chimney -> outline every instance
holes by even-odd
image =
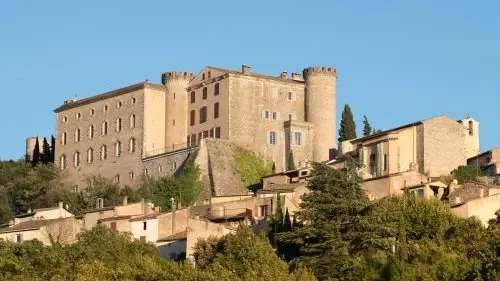
[[[292,73],[292,80],[299,81],[303,81],[302,77],[300,73]]]
[[[69,204],[65,204],[65,209],[68,210],[69,210]]]
[[[32,209],[30,207],[27,212],[29,214],[33,213],[32,212]]]
[[[283,79],[287,79],[288,78],[288,74],[287,71],[282,71],[280,75],[280,78]]]
[[[19,218],[14,218],[14,225],[16,225],[20,223],[20,222]]]
[[[242,65],[242,71],[240,71],[244,74],[250,74],[251,72],[251,67],[245,64]]]
[[[124,196],[123,200],[122,205],[125,206],[128,204],[128,196]]]
[[[58,204],[60,210],[61,209],[62,210],[64,206],[63,202],[61,200]]]

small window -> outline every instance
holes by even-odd
[[[219,87],[219,83],[216,83],[214,87],[214,95],[219,95],[219,90],[220,92]]]
[[[111,222],[110,225],[111,230],[116,230],[116,222]]]
[[[67,123],[67,116],[63,116],[62,121],[64,122],[62,123]]]
[[[94,116],[95,112],[95,110],[94,109],[90,109],[90,113],[89,111],[90,116]]]
[[[190,101],[191,103],[195,103],[195,91],[191,91],[190,97]]]
[[[145,220],[143,223],[143,230],[147,230],[147,223]]]
[[[18,243],[22,243],[23,241],[23,235],[21,234],[16,234],[16,242]]]
[[[287,96],[289,101],[291,101],[295,100],[295,93],[293,92],[288,92],[288,96]]]
[[[94,135],[94,126],[92,125],[90,125],[88,131],[88,135],[89,139],[92,139]]]
[[[149,175],[149,170],[150,169],[146,168],[144,170],[144,175],[147,177],[149,177],[150,173]]]
[[[66,160],[66,156],[63,154],[62,156],[61,154],[60,160],[60,164],[61,170],[65,170],[67,166]]]
[[[177,163],[175,162],[173,162],[171,168],[172,171],[175,171],[177,167]]]
[[[469,121],[468,123],[469,135],[474,135],[474,126],[473,121]]]
[[[80,130],[78,127],[75,131],[74,137],[74,141],[77,142],[81,141],[80,140]]]
[[[100,159],[102,160],[106,160],[107,158],[107,147],[106,145],[102,145],[101,148],[100,155]]]
[[[117,173],[114,177],[114,183],[116,184],[120,183],[120,175],[118,174]]]
[[[193,126],[195,125],[195,110],[191,110],[190,115],[190,125]]]
[[[203,106],[200,110],[199,114],[200,124],[205,123],[207,120],[207,107],[205,106]]]
[[[108,124],[105,120],[102,124],[101,133],[102,135],[106,135],[108,131]]]
[[[302,133],[300,132],[295,132],[294,135],[295,145],[302,145]]]
[[[214,119],[220,118],[219,117],[219,104],[217,101],[214,105]]]
[[[80,164],[80,155],[78,151],[74,153],[74,159],[73,157],[74,167],[78,167]]]
[[[389,158],[388,154],[384,154],[384,171],[387,171],[388,169],[389,162]]]
[[[211,71],[208,71],[208,78],[211,78]]]
[[[121,118],[117,118],[115,126],[116,132],[120,132],[121,130]]]
[[[203,138],[208,138],[209,135],[207,130],[203,131]]]
[[[276,145],[277,141],[276,140],[276,132],[274,131],[270,131],[269,134],[268,143],[272,145]]]
[[[134,179],[134,173],[135,172],[131,171],[129,173],[129,179],[132,180]]]
[[[131,138],[129,142],[129,151],[130,153],[134,153],[136,149],[136,143],[135,138]]]
[[[279,112],[273,112],[272,115],[272,119],[274,120],[278,120],[279,118]]]
[[[213,128],[209,130],[209,137],[212,138],[214,137],[215,128]]]
[[[266,205],[263,205],[259,206],[259,216],[262,217],[267,217],[268,215],[268,206]]]
[[[93,157],[94,152],[92,148],[89,148],[87,152],[87,163],[89,163],[89,164],[93,162],[94,156]]]
[[[61,143],[62,145],[66,145],[67,141],[67,137],[66,132],[63,132],[61,135]]]
[[[208,94],[207,87],[204,87],[203,90],[203,98],[204,100],[207,99]]]
[[[196,134],[192,134],[190,139],[191,143],[192,148],[193,147],[197,145],[197,138]]]
[[[122,102],[120,101],[117,102],[117,107],[118,109],[122,107]]]
[[[76,114],[76,118],[77,120],[81,119],[81,113],[79,112],[77,113]]]
[[[187,135],[186,139],[186,143],[187,147],[190,147],[191,145],[190,139],[190,135]]]
[[[205,80],[205,73],[202,73],[202,80]]]
[[[376,170],[377,168],[376,154],[370,154],[369,161],[369,163],[370,171],[369,171],[371,175],[376,176],[377,172]]]
[[[136,99],[134,96],[131,100],[131,104],[134,105],[136,103]]]
[[[121,143],[119,140],[117,143],[116,141],[115,148],[115,156],[118,157],[120,156],[122,151]]]
[[[133,113],[130,117],[130,128],[135,128],[136,124],[136,117]]]
[[[220,127],[216,127],[215,130],[215,138],[221,138],[221,132]]]
[[[270,111],[268,110],[263,110],[262,113],[262,118],[265,119],[269,119],[270,117]]]
[[[160,165],[158,167],[158,173],[162,173],[163,171],[163,167],[164,166]]]
[[[108,110],[108,105],[104,105],[103,110],[103,112],[107,112]]]

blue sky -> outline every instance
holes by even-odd
[[[310,65],[331,65],[338,69],[337,99],[338,117],[344,103],[350,103],[360,132],[362,116],[366,114],[374,127],[385,129],[445,113],[455,119],[471,116],[480,121],[481,147],[482,151],[500,145],[500,131],[497,120],[500,104],[500,1],[438,1],[432,0],[410,1],[215,1],[39,1],[3,1],[0,5],[0,95],[2,102],[0,113],[0,159],[21,158],[24,154],[25,138],[29,136],[49,136],[55,132],[55,116],[52,110],[69,98],[82,98],[149,79],[158,83],[163,72],[174,70],[198,71],[207,65],[238,69],[242,63],[249,64],[254,72],[278,75],[282,71],[297,72]]]

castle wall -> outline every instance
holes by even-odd
[[[148,90],[144,96],[144,110],[143,114],[144,118],[144,125],[142,149],[142,156],[145,157],[156,154],[165,152],[165,142],[166,124],[165,126],[166,118],[166,112],[165,108],[166,100],[166,94],[165,90]]]
[[[186,160],[190,154],[196,152],[196,147],[191,149],[184,149],[165,153],[149,157],[142,160],[142,164],[144,168],[145,173],[149,175],[154,177],[167,176],[171,176],[175,174],[181,169]]]

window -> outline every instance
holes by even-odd
[[[65,133],[64,131],[61,135],[61,143],[62,145],[66,145],[67,139],[66,131]]]
[[[121,118],[117,118],[116,123],[116,127],[115,125],[116,129],[116,132],[120,132],[121,130]]]
[[[213,128],[209,130],[209,137],[211,138],[215,137],[214,136],[215,129]]]
[[[202,132],[198,133],[198,141],[199,143],[202,139]]]
[[[77,113],[76,114],[76,118],[78,121],[81,117],[81,113],[79,112]]]
[[[270,115],[270,112],[267,110],[263,110],[262,113],[262,119],[269,119]]]
[[[95,114],[95,110],[94,109],[90,109],[90,113],[89,111],[91,117],[92,116]]]
[[[219,104],[217,101],[214,105],[214,119],[217,119],[219,116]]]
[[[121,154],[122,148],[121,143],[119,140],[117,143],[116,141],[115,148],[115,156],[119,157]]]
[[[120,184],[120,175],[118,174],[117,173],[114,177],[114,183],[118,184],[119,182]]]
[[[136,117],[134,114],[130,116],[130,128],[135,128],[136,124]]]
[[[88,135],[89,139],[92,139],[94,135],[94,126],[92,125],[90,125],[88,131]]]
[[[208,71],[208,78],[211,78],[211,71]]]
[[[259,206],[259,216],[262,217],[267,217],[268,215],[268,206],[266,205],[263,205]]]
[[[74,167],[78,167],[80,164],[80,155],[78,151],[77,150],[74,154],[73,163],[74,161]]]
[[[203,90],[203,98],[204,100],[207,99],[208,94],[207,87],[204,87]]]
[[[80,140],[80,130],[78,127],[75,131],[74,136],[74,140],[75,142],[79,142]]]
[[[197,144],[197,138],[196,134],[192,134],[190,139],[191,143],[191,146],[196,146]]]
[[[64,124],[65,123],[67,122],[67,116],[63,116],[62,120]]]
[[[136,99],[134,96],[131,100],[131,104],[134,105],[136,103]]]
[[[145,168],[144,171],[145,176],[148,177],[149,177],[149,172],[148,168]]]
[[[269,134],[268,143],[272,145],[276,145],[277,141],[276,143],[276,132],[274,131],[270,131]]]
[[[145,220],[143,223],[143,230],[147,230],[147,223]]]
[[[191,91],[190,101],[191,103],[195,103],[195,91]]]
[[[376,160],[376,154],[371,154],[369,158],[369,165],[370,169],[369,173],[374,176],[376,176],[377,161]]]
[[[87,161],[89,164],[93,162],[93,156],[94,152],[92,148],[89,148],[87,152]]]
[[[106,160],[107,158],[107,147],[106,145],[102,145],[101,148],[100,155],[100,159],[102,160]]]
[[[205,73],[202,73],[202,80],[205,80]]]
[[[280,115],[279,112],[273,112],[272,115],[272,119],[274,120],[278,120]]]
[[[66,160],[66,156],[63,154],[62,156],[61,154],[60,160],[60,164],[61,170],[65,170],[67,166]]]
[[[195,110],[191,110],[190,115],[190,125],[193,126],[195,125]]]
[[[291,101],[295,100],[295,93],[293,92],[288,92],[288,96],[287,96],[289,101]]]
[[[22,243],[23,242],[23,238],[22,234],[16,234],[16,242],[18,243]]]
[[[172,125],[175,126],[175,119],[172,120]]]
[[[163,171],[163,167],[164,166],[160,165],[158,167],[158,173],[162,173]]]
[[[387,171],[388,169],[389,162],[389,158],[388,154],[384,154],[384,171]]]
[[[220,127],[216,127],[215,130],[215,138],[221,138],[221,134]]]
[[[111,222],[110,225],[111,230],[116,230],[116,222]]]
[[[425,193],[424,190],[425,189],[414,189],[416,190],[411,190],[410,193],[419,198],[424,198]]]
[[[468,123],[469,135],[473,135],[474,133],[473,121],[469,121]]]
[[[208,132],[209,131],[203,131],[203,138],[208,138],[208,134],[209,136]]]
[[[199,114],[200,124],[205,123],[207,120],[207,107],[205,106],[203,106],[200,110]]]
[[[219,91],[220,91],[219,87],[219,83],[216,83],[214,86],[214,95],[219,95]]]
[[[108,130],[108,124],[105,120],[102,124],[101,133],[102,135],[106,135]]]
[[[136,149],[136,143],[135,138],[131,138],[129,142],[129,151],[130,153],[134,153]]]
[[[302,145],[302,133],[300,132],[295,132],[294,135],[295,145]]]
[[[117,108],[121,108],[122,107],[122,103],[120,100],[117,104]]]
[[[172,171],[175,171],[177,167],[177,163],[175,162],[173,162],[171,168]]]
[[[104,105],[103,110],[103,111],[105,114],[108,110],[108,105]]]
[[[134,173],[135,172],[131,171],[129,173],[129,179],[132,180],[134,179]]]

